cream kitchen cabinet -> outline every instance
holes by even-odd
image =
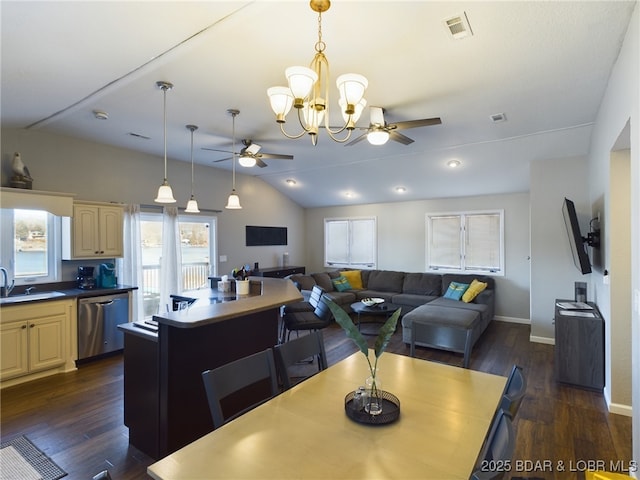
[[[77,259],[110,258],[123,257],[123,210],[121,206],[112,204],[103,204],[95,202],[85,203],[75,202],[73,209],[74,214],[72,218],[63,217],[63,259]]]
[[[77,354],[77,348],[73,348],[73,340],[77,337],[75,325],[75,300],[57,300],[52,301],[6,306],[1,308],[0,333],[0,379],[3,387],[50,374],[71,370],[75,368],[74,358]]]

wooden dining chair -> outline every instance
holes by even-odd
[[[495,480],[503,478],[515,449],[515,434],[511,418],[504,410],[498,409],[494,416],[487,436],[483,445],[479,459],[474,471],[469,480]]]
[[[326,354],[322,332],[318,331],[312,331],[305,335],[275,346],[274,351],[276,365],[284,390],[289,389],[295,383],[299,383],[299,381],[295,382],[290,374],[290,369],[296,364],[308,359],[312,359],[316,356],[318,363],[318,372],[327,368],[327,361]],[[301,378],[306,379],[311,375]]]
[[[514,365],[507,380],[501,401],[500,408],[509,414],[512,419],[514,419],[516,414],[519,409],[526,392],[527,384],[522,367]]]
[[[219,427],[263,403],[278,394],[277,377],[273,352],[271,348],[265,350],[226,364],[211,370],[203,371],[202,376],[215,429]],[[222,404],[225,398],[243,389],[262,381],[268,381],[270,393],[248,406],[230,415],[224,415]]]

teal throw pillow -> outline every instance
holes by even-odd
[[[349,282],[344,276],[340,276],[340,277],[333,279],[331,279],[335,289],[340,292],[351,289],[352,288]]]
[[[455,300],[460,300],[466,290],[469,286],[469,284],[465,284],[456,282],[451,282],[443,298],[447,298]]]

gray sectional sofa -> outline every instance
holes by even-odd
[[[352,288],[342,291],[337,290],[333,281],[342,275],[341,271],[335,270],[304,275],[296,274],[289,277],[305,295],[309,294],[314,285],[319,284],[325,291],[325,295],[351,314],[350,304],[367,297],[382,297],[392,310],[402,308],[403,343],[424,346],[454,351],[464,354],[464,366],[468,367],[471,350],[494,316],[495,300],[495,281],[491,276],[456,274],[444,274],[379,270],[360,270],[361,288]],[[487,288],[469,302],[443,298],[451,282],[470,284],[474,279],[487,284]],[[414,321],[418,323],[418,328],[413,332]],[[352,270],[350,275],[357,274]]]

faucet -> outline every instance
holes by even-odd
[[[15,285],[15,280],[12,281],[10,285],[9,286],[8,278],[8,274],[7,270],[3,267],[0,267],[0,271],[2,272],[3,276],[3,284],[0,288],[0,297],[8,297],[10,293],[13,289]]]

